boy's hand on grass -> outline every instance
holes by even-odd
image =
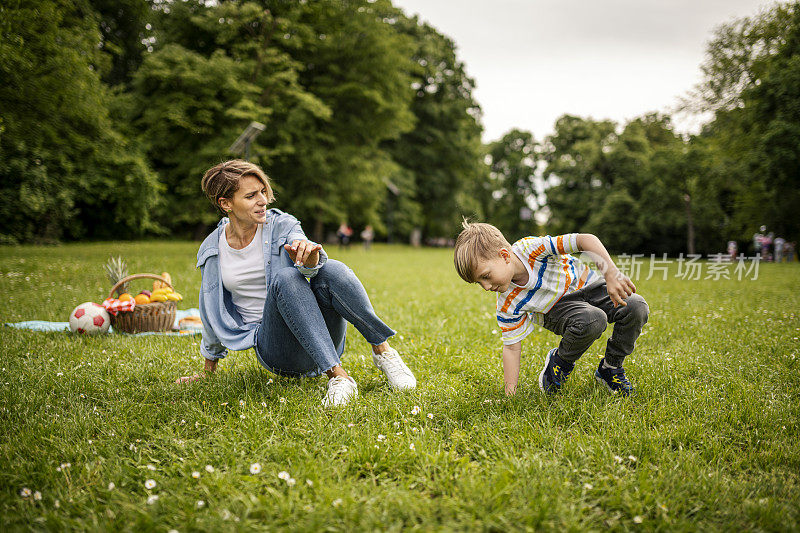
[[[195,374],[190,376],[186,376],[180,377],[175,380],[175,384],[191,383],[199,380],[204,379],[212,375],[215,371],[218,364],[218,360],[212,360],[206,359],[205,362],[204,373],[200,374]]]
[[[305,266],[311,268],[315,267],[319,261],[319,253],[322,248],[322,245],[305,240],[294,240],[291,245],[287,244],[283,246],[296,266]]]
[[[636,292],[636,288],[632,281],[626,276],[620,273],[618,270],[614,269],[614,271],[609,271],[605,276],[608,294],[615,307],[628,305],[624,300],[629,296]]]
[[[174,381],[177,384],[189,383],[203,379],[208,375],[206,374],[193,374],[195,375],[187,376],[180,377]]]

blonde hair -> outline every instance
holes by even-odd
[[[456,271],[463,280],[469,283],[473,283],[478,261],[482,259],[489,259],[496,255],[503,247],[510,250],[511,246],[497,227],[490,224],[484,223],[471,223],[465,218],[462,223],[462,230],[456,240],[454,252],[454,263]]]
[[[217,164],[206,171],[201,181],[202,190],[221,214],[227,215],[218,202],[222,198],[230,198],[239,190],[240,179],[251,176],[257,178],[262,182],[267,190],[267,203],[274,201],[274,194],[269,182],[269,178],[259,166],[244,160],[236,159]]]

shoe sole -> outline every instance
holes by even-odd
[[[539,385],[541,390],[544,394],[548,394],[544,386],[544,376],[549,364],[551,357],[556,349],[551,349],[548,353],[542,370],[539,376]]]

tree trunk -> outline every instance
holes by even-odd
[[[324,243],[323,227],[323,223],[320,219],[316,219],[314,225],[313,233],[313,237],[314,242],[319,243]]]
[[[688,254],[695,254],[695,236],[692,213],[691,206],[691,198],[689,194],[685,194],[684,196],[686,216],[687,218],[687,244]]]

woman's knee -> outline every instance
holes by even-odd
[[[312,285],[324,284],[329,286],[349,282],[357,282],[358,280],[352,270],[345,264],[336,260],[328,259],[319,271],[315,277],[311,278]]]
[[[288,267],[279,269],[272,274],[272,283],[271,288],[278,291],[295,286],[308,285],[305,278],[295,267]]]

